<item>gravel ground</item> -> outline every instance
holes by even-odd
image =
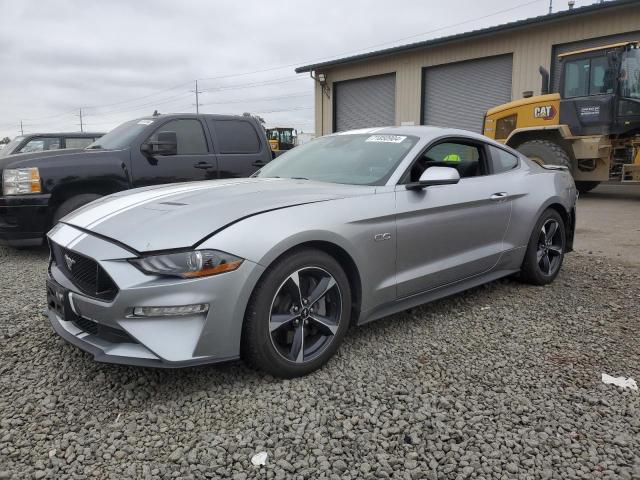
[[[505,280],[353,330],[336,357],[322,370],[301,380],[281,381],[249,370],[240,363],[170,371],[101,365],[55,336],[39,312],[43,307],[46,252],[0,250],[3,291],[0,303],[0,478],[405,478],[409,479],[506,478],[640,478],[640,393],[600,383],[601,372],[640,378],[639,342],[640,292],[638,268],[582,253],[569,255],[559,279],[550,287],[536,288]],[[266,467],[252,467],[250,457],[261,450],[269,453]]]

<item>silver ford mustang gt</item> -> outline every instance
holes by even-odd
[[[283,154],[249,179],[207,181],[150,187],[107,196],[63,218],[48,234],[51,250],[50,277],[47,282],[48,316],[55,331],[69,342],[94,355],[97,361],[147,366],[176,367],[225,361],[241,357],[254,366],[281,377],[299,376],[317,369],[335,353],[351,324],[362,324],[518,272],[522,280],[539,285],[553,281],[573,243],[576,191],[570,173],[561,167],[540,166],[505,146],[469,132],[431,127],[396,127],[353,131],[322,137]]]

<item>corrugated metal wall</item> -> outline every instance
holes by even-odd
[[[391,74],[335,83],[333,87],[335,115],[334,131],[343,131],[360,128],[395,125],[395,75]]]
[[[513,61],[512,54],[431,67],[424,69],[423,117],[422,124],[458,128],[481,133],[485,114],[488,109],[511,100]]]
[[[340,81],[390,73],[396,73],[395,123],[399,125],[403,122],[413,122],[417,125],[421,120],[422,68],[447,63],[513,53],[512,99],[522,98],[522,92],[529,90],[539,94],[541,82],[538,68],[541,64],[550,70],[553,46],[561,44],[637,30],[640,23],[640,9],[637,4],[619,8],[582,15],[577,19],[570,18],[508,32],[490,35],[470,41],[461,41],[427,49],[423,49],[334,67],[326,71],[329,84]],[[333,132],[332,90],[327,98],[316,85],[316,131],[318,135]]]
[[[635,31],[611,36],[594,38],[575,42],[554,45],[553,50],[553,62],[551,72],[551,92],[558,92],[560,81],[562,65],[558,57],[559,54],[577,50],[586,49],[619,42],[636,40],[640,41],[640,31]]]

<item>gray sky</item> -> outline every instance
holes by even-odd
[[[547,13],[548,0],[448,0],[376,0],[272,1],[244,0],[225,1],[211,0],[0,0],[0,137],[19,135],[19,122],[23,119],[25,132],[79,130],[78,109],[82,107],[87,131],[106,131],[126,120],[150,114],[157,108],[162,113],[195,111],[194,80],[199,79],[201,111],[212,113],[240,113],[247,111],[259,113],[271,125],[292,125],[303,131],[313,131],[313,84],[307,74],[295,75],[293,67],[328,59],[461,32]],[[567,9],[566,0],[554,0],[554,11]],[[576,7],[591,4],[595,0],[577,0]]]

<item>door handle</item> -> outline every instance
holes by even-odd
[[[259,160],[252,163],[252,166],[261,167],[266,165],[268,163],[261,160]]]
[[[499,201],[504,200],[507,198],[508,194],[507,192],[497,192],[499,193],[494,193],[494,194],[490,196],[490,200],[495,201]]]
[[[194,167],[200,169],[207,169],[214,168],[214,165],[210,163],[204,162],[199,162],[195,164],[194,163]]]

